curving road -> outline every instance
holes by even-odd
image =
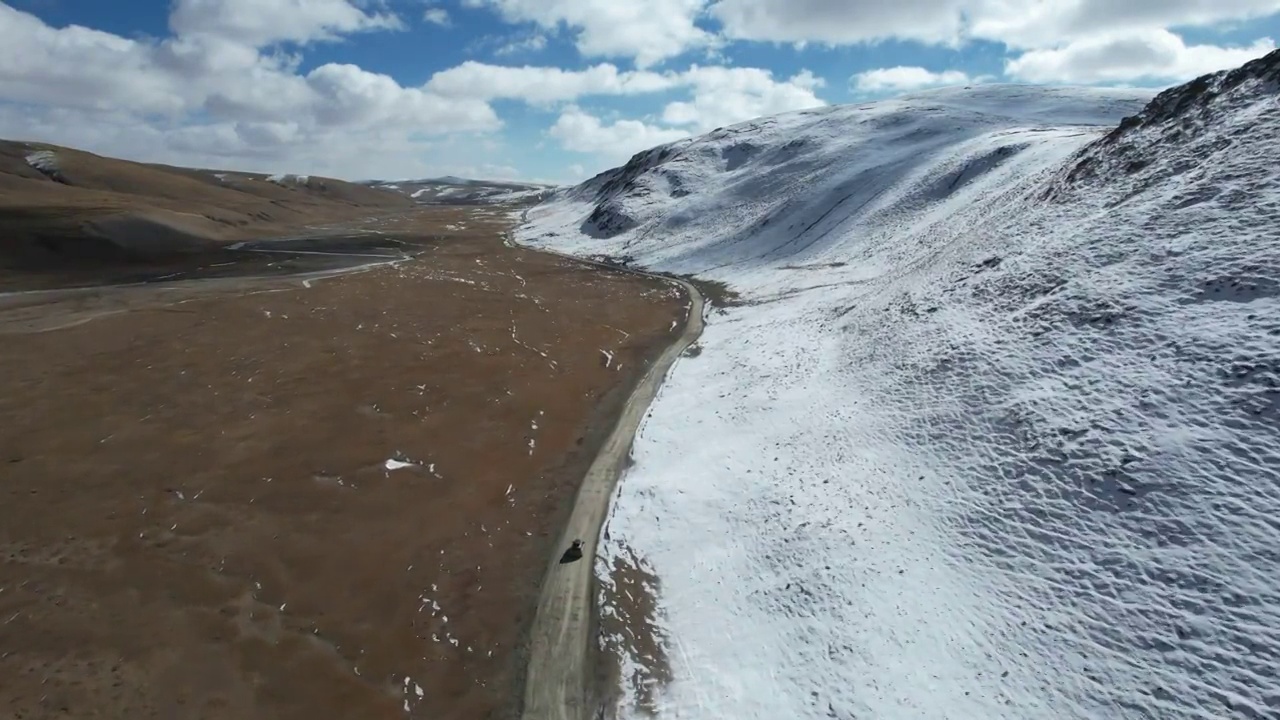
[[[522,720],[592,720],[600,709],[593,700],[589,681],[595,675],[586,668],[594,619],[594,584],[593,567],[599,533],[606,516],[616,483],[639,425],[667,373],[686,348],[698,338],[703,329],[703,298],[694,286],[682,280],[656,276],[682,285],[690,299],[689,314],[681,336],[663,352],[637,385],[616,424],[588,470],[577,495],[572,514],[556,548],[545,577],[532,630]],[[576,538],[583,539],[584,560],[562,565],[558,561],[561,553]],[[605,265],[612,270],[624,269]]]

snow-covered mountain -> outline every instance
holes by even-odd
[[[874,104],[827,108],[762,119],[649,151],[533,209],[520,241],[561,251],[626,258],[649,268],[725,281],[741,294],[738,304],[713,311],[698,354],[677,364],[641,431],[609,523],[601,576],[615,557],[634,554],[659,581],[659,621],[670,678],[649,699],[661,718],[1259,718],[1280,716],[1280,189],[1280,52],[1163,93],[991,86],[943,90]],[[641,679],[654,660],[635,656],[626,667]]]
[[[529,183],[467,179],[454,176],[444,176],[439,178],[415,179],[392,181],[365,181],[363,184],[408,195],[420,204],[433,205],[468,205],[515,204],[537,202],[551,195],[555,186]]]

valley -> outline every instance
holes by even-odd
[[[379,160],[418,179],[360,181],[132,163],[49,143],[0,141],[0,499],[0,705],[17,718],[67,717],[824,720],[1276,717],[1280,706],[1280,558],[1274,549],[1280,498],[1280,55],[1270,40],[1239,48],[1187,46],[1172,31],[1147,37],[1211,72],[1167,89],[996,83],[992,77],[914,67],[870,68],[847,78],[853,103],[828,104],[820,75],[718,66],[652,71],[665,54],[581,71],[465,62],[412,87],[354,65],[272,55],[282,42],[404,27],[395,13],[371,15],[341,0],[332,19],[242,46],[191,27],[157,43],[43,21],[0,4],[11,26],[158,64],[175,126],[154,111],[138,121],[164,143],[135,156],[233,159],[258,169],[284,157],[357,175]],[[187,91],[182,72],[231,78],[247,59],[280,81],[278,99]],[[1067,63],[1076,39],[1005,54],[1005,79]],[[490,177],[587,177],[575,186],[441,175],[475,171]],[[593,95],[626,96],[627,111],[575,103]],[[518,102],[561,113],[552,126],[534,124]],[[421,20],[442,33],[453,17],[434,7]],[[643,121],[626,115],[663,92]],[[618,166],[589,176],[586,157]]]
[[[548,558],[553,556],[579,482],[616,415],[649,363],[670,343],[685,302],[671,286],[504,245],[512,208],[425,207],[346,227],[346,235],[212,251],[248,266],[121,287],[94,287],[0,296],[2,394],[0,549],[0,704],[17,718],[68,717],[314,718],[319,717],[509,718],[519,707],[529,630]],[[311,252],[363,253],[376,247],[412,248],[366,268],[317,271]],[[83,278],[42,270],[20,276],[48,282]],[[275,246],[282,254],[249,252]]]

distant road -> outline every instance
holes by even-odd
[[[637,428],[673,364],[702,333],[704,298],[693,285],[682,280],[657,276],[682,285],[691,300],[688,317],[681,336],[657,359],[634,390],[616,424],[588,470],[577,495],[571,515],[545,577],[532,630],[522,720],[591,720],[598,712],[588,682],[596,674],[585,666],[592,640],[594,579],[593,569],[598,537],[624,462],[629,453]],[[583,539],[583,560],[561,566],[558,555],[575,539]],[[605,264],[609,269],[626,270]]]

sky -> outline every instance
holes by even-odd
[[[1240,64],[1273,50],[1280,33],[1280,0],[115,0],[0,0],[0,138],[61,144],[134,160],[226,169],[323,175],[347,179],[405,179],[450,175],[572,184],[624,161],[639,150],[764,115],[825,105],[880,99],[940,86],[995,82],[1162,87]]]

